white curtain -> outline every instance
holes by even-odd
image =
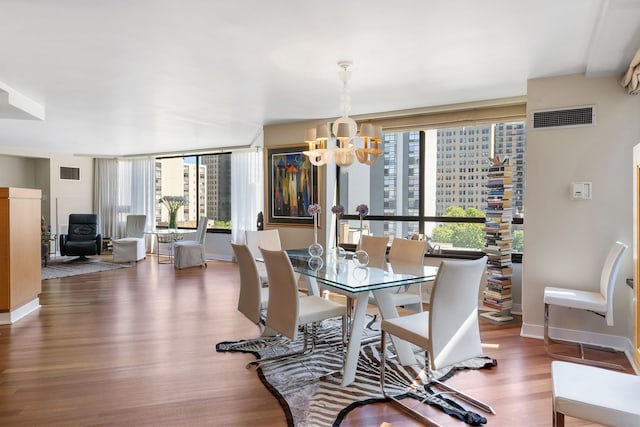
[[[118,161],[115,159],[96,159],[94,163],[94,204],[95,210],[98,214],[100,230],[103,237],[115,237],[117,218],[118,184]]]
[[[153,230],[155,222],[155,163],[153,159],[96,159],[95,172],[95,189],[94,194],[96,209],[100,217],[102,235],[106,237],[123,238],[126,224],[126,217],[130,214],[143,214],[147,216],[147,230]]]
[[[232,152],[231,157],[231,218],[232,228],[231,241],[240,243],[244,242],[244,230],[256,230],[257,214],[263,210],[264,191],[263,176],[263,151],[261,147],[246,151]]]

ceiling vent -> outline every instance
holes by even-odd
[[[595,106],[586,106],[582,107],[572,107],[552,110],[536,111],[532,113],[531,118],[530,128],[535,129],[560,128],[591,126],[595,125]]]

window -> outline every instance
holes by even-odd
[[[178,214],[178,228],[196,228],[200,217],[205,216],[209,218],[208,228],[219,229],[231,229],[231,197],[230,193],[231,185],[231,155],[227,153],[217,154],[181,157],[161,158],[156,159],[156,176],[155,180],[156,208],[156,227],[164,227],[168,226],[168,213],[159,200],[164,196],[182,196],[186,198],[187,202]]]
[[[355,164],[349,168],[349,174],[339,174],[340,203],[346,207],[353,243],[358,239],[359,223],[355,216],[355,206],[361,203],[368,203],[370,212],[363,225],[373,234],[404,238],[416,233],[424,234],[443,249],[462,250],[478,250],[484,247],[484,212],[487,205],[486,183],[490,157],[509,157],[513,170],[513,211],[515,224],[522,224],[524,213],[524,190],[526,135],[526,127],[523,121],[511,122],[498,122],[426,130],[422,131],[389,132],[384,135],[384,159],[369,167]],[[514,251],[522,251],[522,228],[514,230]]]

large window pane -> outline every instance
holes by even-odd
[[[384,137],[384,157],[370,167],[358,164],[351,165],[347,174],[341,173],[339,177],[340,201],[345,207],[348,215],[355,215],[355,207],[363,202],[369,205],[370,215],[385,217],[380,219],[366,221],[367,231],[375,235],[386,235],[396,237],[407,237],[419,232],[425,235],[442,248],[474,250],[482,249],[484,242],[483,223],[477,220],[466,222],[438,222],[436,218],[443,217],[466,218],[470,217],[483,218],[487,202],[486,183],[490,157],[508,158],[514,170],[513,185],[513,205],[515,218],[524,218],[524,188],[526,141],[525,122],[490,123],[460,127],[446,127],[423,131],[424,144],[420,143],[420,131],[396,132],[387,132]],[[351,219],[348,224],[351,230],[359,231],[359,221]],[[522,249],[514,244],[514,252]],[[420,165],[421,153],[425,163]]]
[[[163,196],[184,196],[188,202],[178,211],[177,225],[181,228],[196,228],[200,217],[205,216],[209,218],[208,228],[221,228],[230,229],[231,208],[230,204],[231,172],[230,153],[210,155],[164,158],[156,159],[156,226],[165,228],[168,224],[168,210],[159,202]]]

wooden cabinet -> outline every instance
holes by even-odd
[[[41,207],[41,189],[31,189],[0,187],[0,317],[36,301],[36,308],[38,297],[41,291],[41,235],[40,229]]]

